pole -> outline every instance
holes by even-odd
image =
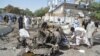
[[[63,10],[64,16],[64,21],[62,22],[65,22],[66,18],[66,0],[64,0],[64,12]]]

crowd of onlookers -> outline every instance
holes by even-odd
[[[64,45],[66,44],[67,45],[69,41],[70,48],[71,47],[77,49],[78,49],[79,45],[80,47],[81,42],[87,45],[89,49],[90,48],[94,45],[94,37],[92,36],[94,36],[97,31],[98,33],[98,30],[97,30],[99,26],[99,23],[94,21],[95,20],[89,19],[85,19],[80,23],[79,19],[78,18],[77,16],[71,24],[69,28],[70,28],[70,34],[73,34],[70,36],[71,40],[68,40],[66,34],[65,34],[60,26],[54,30],[52,31],[50,31],[48,26],[48,22],[44,22],[42,25],[43,30],[41,31],[45,31],[45,28],[47,32],[49,29],[49,32],[52,32],[54,36],[52,37],[55,37],[56,41],[55,40],[56,44],[60,45],[59,44],[63,46]],[[54,24],[52,29],[54,29],[56,25],[55,26]],[[48,34],[46,33],[45,33],[46,35]]]
[[[10,25],[15,24],[16,20],[17,22],[17,17],[15,16],[11,16],[7,15],[3,16],[0,15],[0,22],[6,22],[4,23]]]
[[[54,45],[61,46],[68,46],[70,48],[78,49],[79,45],[80,47],[81,42],[82,42],[87,45],[88,48],[91,48],[94,44],[93,37],[95,33],[96,33],[99,26],[98,27],[98,22],[96,22],[90,19],[84,19],[80,24],[78,17],[76,17],[72,23],[71,21],[71,24],[69,28],[70,28],[70,33],[68,33],[72,35],[68,36],[64,33],[62,28],[60,27],[62,26],[52,25],[50,26],[48,22],[45,22],[41,23],[41,28],[38,29],[38,33],[39,31],[38,35],[40,35],[36,38],[40,38],[37,40],[43,42],[43,44],[50,43]],[[26,43],[28,37],[29,39],[30,35],[28,31],[30,29],[30,25],[34,27],[31,23],[32,23],[33,19],[31,17],[27,16],[18,16],[20,17],[13,16],[13,17],[5,15],[3,20],[5,20],[3,21],[9,24],[7,25],[11,25],[11,24],[16,22],[18,18],[19,35],[20,37],[18,40],[21,44],[22,45],[25,47],[29,44]],[[70,37],[70,40],[67,38]],[[1,22],[1,18],[0,20]]]
[[[94,21],[95,20],[90,19],[90,18],[82,20],[82,23],[80,23],[78,17],[76,17],[72,23],[71,28],[70,26],[72,34],[71,38],[72,40],[71,45],[76,49],[78,49],[78,45],[79,47],[81,43],[82,42],[88,46],[88,48],[91,48],[92,47],[94,43],[93,39],[95,38],[93,37],[95,33],[96,33],[99,26],[99,23]],[[74,40],[74,41],[73,42],[73,40]]]
[[[97,30],[99,26],[99,23],[92,20],[90,19],[85,19],[82,21],[82,23],[79,22],[78,17],[77,18],[75,18],[75,20],[72,23],[70,27],[70,28],[72,35],[71,37],[70,45],[77,49],[76,47],[78,46],[80,46],[81,42],[84,42],[84,44],[86,44],[88,46],[88,48],[91,48],[93,45],[94,44],[94,41],[93,40],[94,40],[94,37],[93,37],[98,30]],[[58,33],[60,33],[61,36],[60,36],[60,38],[57,39],[61,39],[58,41],[57,42],[59,42],[62,41],[64,43],[64,41],[67,42],[68,40],[66,39],[67,37],[66,38],[62,38],[65,37],[66,34],[63,33],[63,31],[61,32],[61,31],[59,31],[57,29]],[[48,25],[47,22],[44,22],[42,26],[42,28],[46,28],[47,29],[48,27],[47,25]],[[61,27],[59,27],[60,29]],[[53,34],[56,35],[56,34]],[[44,30],[43,31],[44,31]],[[58,35],[59,35],[59,34]],[[62,39],[63,39],[63,40]],[[65,39],[65,40],[64,39]],[[66,40],[66,41],[65,41]]]

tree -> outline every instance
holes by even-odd
[[[27,7],[24,11],[24,9],[21,9],[17,7],[11,6],[13,5],[9,5],[5,7],[4,10],[5,12],[17,14],[22,15],[26,15],[33,16],[32,10],[31,12]]]
[[[13,13],[16,14],[20,14],[20,9],[18,7],[14,7],[16,8],[13,8]]]
[[[13,10],[13,6],[11,5],[9,5],[5,7],[4,10],[9,13],[11,13]]]
[[[100,3],[97,3],[95,2],[90,5],[90,9],[92,12],[90,16],[100,20]]]
[[[34,16],[39,17],[43,18],[42,17],[42,16],[46,15],[44,14],[48,12],[49,8],[47,7],[44,8],[41,8],[37,10],[34,12]]]
[[[27,7],[24,11],[26,16],[27,15],[33,16],[32,10],[31,12]]]
[[[2,7],[1,9],[0,7],[0,13],[4,12],[3,11]]]
[[[20,14],[20,9],[18,7],[14,7],[11,5],[9,5],[4,8],[5,12],[17,14]]]

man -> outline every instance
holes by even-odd
[[[25,47],[27,46],[27,42],[26,41],[30,36],[28,31],[23,28],[19,30],[19,36],[20,36],[19,40],[24,48]]]
[[[80,26],[80,24],[78,18],[75,18],[75,19],[72,24],[72,28],[73,26],[75,28]]]
[[[86,30],[88,24],[88,20],[83,20],[82,25]]]
[[[22,29],[23,27],[23,17],[21,15],[18,19],[19,27],[19,29]]]
[[[96,27],[94,22],[90,20],[89,21],[89,22],[86,29],[87,29],[87,36],[89,39],[91,46],[93,45],[93,36],[96,31],[97,31],[97,27]]]
[[[13,16],[12,18],[12,22],[15,24],[17,19],[16,16]]]
[[[75,39],[75,47],[74,48],[78,47],[80,44],[82,40],[87,46],[88,44],[88,47],[91,47],[87,37],[86,36],[86,30],[84,28],[80,27],[74,28],[72,26],[71,30],[73,34],[71,37],[73,39]]]
[[[24,21],[25,29],[29,29],[29,24],[30,26],[29,22],[29,18],[26,16],[24,16]]]
[[[90,19],[88,16],[86,16],[83,21],[82,24],[82,26],[86,29]]]
[[[0,22],[4,21],[3,20],[3,18],[0,14]]]
[[[10,15],[9,18],[7,19],[9,19],[8,24],[10,27],[13,23],[12,20],[12,17]]]
[[[48,25],[47,22],[43,22],[41,26],[41,28],[45,29],[45,27],[46,29]]]
[[[5,14],[4,19],[5,24],[7,24],[9,20],[9,16],[7,14],[6,16]]]

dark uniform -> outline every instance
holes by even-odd
[[[23,17],[21,15],[18,19],[19,27],[19,29],[22,29],[23,27]]]

